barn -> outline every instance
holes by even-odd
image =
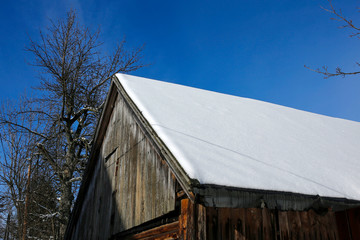
[[[113,78],[102,115],[97,127],[91,154],[67,229],[65,239],[294,239],[360,239],[360,123],[316,114],[251,99],[238,97],[124,74],[116,74]]]

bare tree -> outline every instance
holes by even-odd
[[[51,182],[53,174],[45,162],[41,164],[40,161],[41,157],[36,150],[35,144],[39,141],[39,137],[24,129],[34,129],[31,131],[37,131],[41,126],[37,120],[37,113],[29,114],[22,114],[28,107],[26,103],[20,100],[16,105],[9,103],[3,106],[0,112],[2,120],[6,117],[11,118],[14,124],[4,124],[0,125],[0,141],[1,145],[0,150],[1,154],[0,169],[1,199],[7,207],[7,211],[2,214],[5,227],[3,235],[5,239],[26,239],[29,237],[51,238],[56,239],[56,231],[44,231],[44,228],[52,230],[50,222],[44,222],[39,226],[41,216],[49,214],[41,207],[44,206],[53,213],[57,212],[58,207],[56,203],[56,189]],[[15,126],[22,126],[21,131]],[[7,109],[11,109],[10,113]]]
[[[343,28],[352,29],[352,33],[348,36],[353,37],[355,37],[360,39],[360,27],[355,24],[354,24],[352,20],[343,15],[341,9],[337,10],[333,5],[331,0],[327,0],[329,1],[329,8],[322,8],[326,11],[331,13],[334,17],[330,19],[341,22],[343,24],[338,28]],[[305,65],[305,67],[313,71],[324,75],[324,78],[334,77],[339,76],[346,77],[344,76],[355,75],[360,74],[360,71],[343,71],[341,67],[336,67],[335,71],[333,72],[329,71],[327,66],[324,66],[320,68],[314,69],[309,67]],[[356,66],[360,67],[360,63],[356,62]]]
[[[99,31],[93,32],[78,23],[75,11],[70,11],[65,19],[52,23],[45,33],[40,32],[41,41],[37,42],[31,40],[27,50],[36,57],[33,65],[41,69],[40,77],[41,83],[36,89],[38,97],[27,99],[27,108],[20,111],[13,111],[9,114],[3,114],[0,120],[1,124],[9,125],[18,131],[27,132],[36,138],[36,150],[40,155],[42,160],[49,165],[54,175],[54,184],[58,186],[60,233],[60,237],[64,234],[74,198],[74,187],[81,178],[91,146],[95,126],[103,105],[109,83],[112,75],[117,72],[127,73],[143,67],[141,60],[142,47],[128,52],[125,48],[125,40],[120,42],[111,56],[105,57],[99,53],[101,43],[99,39]],[[11,114],[17,116],[37,116],[33,121],[40,125],[35,129],[15,121]]]

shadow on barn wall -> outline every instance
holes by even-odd
[[[92,176],[88,176],[89,182],[77,221],[73,227],[73,239],[106,239],[115,234],[139,225],[175,210],[175,193],[176,181],[168,166],[154,148],[135,119],[128,105],[117,93],[111,110],[107,109],[109,113],[107,127],[101,128],[99,134],[103,140],[94,144],[99,144],[96,156]]]

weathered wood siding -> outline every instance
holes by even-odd
[[[137,239],[150,240],[157,239],[206,240],[233,240],[306,240],[310,239],[319,240],[354,240],[359,239],[360,208],[335,213],[330,210],[321,214],[319,214],[312,210],[306,211],[284,211],[270,210],[266,208],[221,208],[205,207],[199,204],[194,204],[188,199],[182,199],[178,220],[172,223],[159,226],[134,234],[125,235],[114,239]],[[343,233],[339,227],[339,223],[343,223]]]
[[[360,239],[360,209],[359,207],[357,208],[349,209],[344,211],[338,212],[336,214],[336,218],[338,226],[339,233],[340,239],[352,240],[359,239]]]
[[[191,239],[236,239],[273,240],[277,239],[281,240],[294,239],[294,240],[321,239],[332,240],[339,239],[336,222],[335,214],[330,211],[323,215],[317,214],[313,210],[305,211],[278,211],[266,209],[254,208],[241,209],[239,208],[206,208],[201,205],[196,205],[195,212],[193,216],[193,221],[197,223],[195,232]]]
[[[131,111],[119,93],[113,105],[113,108],[111,115],[98,156],[96,166],[74,231],[71,239],[107,239],[112,235],[158,217],[175,209],[175,178],[168,167],[144,134]]]

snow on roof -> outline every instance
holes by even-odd
[[[149,79],[121,74],[116,76],[128,94],[159,136],[182,166],[190,178],[196,179],[202,184],[213,184],[250,189],[279,191],[360,200],[360,123],[316,114],[256,100],[228,95]]]

